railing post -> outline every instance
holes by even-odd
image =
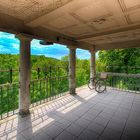
[[[50,94],[52,97],[51,93],[52,95],[52,67],[50,65],[50,76],[49,80],[50,86]]]
[[[9,71],[9,77],[10,75],[9,83],[12,83],[12,67]]]
[[[37,74],[39,80],[40,77],[40,68],[37,68]]]
[[[127,75],[129,72],[129,68],[130,67],[126,66],[126,71]]]
[[[67,75],[68,77],[69,71],[69,66],[67,64],[66,69]]]
[[[24,35],[20,34],[19,34],[15,37],[18,38],[20,41],[20,71],[19,76],[20,80],[18,81],[20,81],[19,98],[19,114],[22,116],[28,115],[30,112],[29,113],[30,101],[30,77],[31,73],[30,66],[30,46],[31,38],[28,37]]]
[[[50,79],[52,76],[52,67],[50,65]]]

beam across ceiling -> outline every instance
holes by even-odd
[[[85,42],[79,41],[77,41],[71,38],[67,37],[64,36],[60,34],[46,29],[42,27],[38,27],[33,29],[33,34],[39,37],[45,38],[44,39],[44,40],[56,43],[65,45],[70,46],[75,46],[75,47],[87,50],[89,50],[93,45],[90,44]]]
[[[137,24],[133,25],[129,25],[125,27],[116,28],[109,30],[107,30],[99,32],[92,34],[79,37],[75,38],[80,41],[81,40],[87,39],[95,37],[109,35],[109,34],[113,34],[117,33],[130,31],[138,29],[140,29],[140,24]]]
[[[104,44],[96,45],[95,49],[96,51],[103,50],[119,49],[136,48],[140,48],[140,40],[131,40],[133,41],[122,42],[118,42],[114,43]]]
[[[3,31],[15,34],[17,33],[24,32],[30,32],[31,28],[28,28],[28,27],[24,25],[24,22],[18,19],[13,17],[6,14],[4,14],[0,13],[0,30]]]
[[[32,38],[36,39],[43,40],[50,42],[61,44],[69,46],[75,46],[79,48],[89,50],[89,47],[93,46],[87,43],[82,43],[77,41],[72,38],[56,32],[50,30],[42,27],[39,27],[33,28],[25,25],[24,22],[11,16],[5,14],[1,14],[0,12],[0,30],[3,31],[15,34],[24,34],[31,37]]]

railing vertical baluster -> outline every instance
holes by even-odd
[[[56,98],[56,83],[57,85],[56,81],[56,77],[55,76],[53,83],[53,88],[54,92],[53,90],[54,94],[54,98]]]
[[[126,72],[128,75],[128,66],[126,66]]]
[[[49,79],[47,77],[46,87],[47,85],[47,101],[49,101]]]
[[[126,77],[124,77],[125,79],[125,86],[124,90],[126,90]]]
[[[42,84],[42,88],[41,86],[42,90],[42,100],[44,104],[44,97],[45,99],[44,95],[45,91],[44,92],[45,86],[44,82],[45,83],[44,78],[43,77]]]
[[[12,83],[12,69],[13,68],[9,69],[9,83]]]
[[[111,74],[111,79],[110,77],[111,81],[111,88],[113,84],[112,81],[113,76]]]
[[[54,97],[54,94],[53,89],[54,91],[53,87],[54,88],[53,84],[53,80],[54,80],[52,76],[51,82],[52,84],[51,83],[52,87],[51,85],[52,89],[52,92],[51,90],[52,94],[52,101]]]
[[[38,82],[39,82],[37,79],[36,86],[37,87],[36,90],[38,92],[34,92],[38,95],[34,95],[39,97],[37,98],[36,96],[36,99],[37,103],[36,103],[38,106],[38,99],[40,97],[39,86]]]
[[[40,97],[40,102],[41,104],[42,96],[42,80],[39,81],[39,85]]]
[[[12,103],[13,105],[12,106],[13,108],[12,111],[14,115],[14,109],[15,109],[14,105],[15,101],[13,98],[15,92],[14,91],[14,85],[12,85],[12,93],[11,97],[12,95],[11,99],[14,101]]]
[[[32,89],[33,87],[32,92],[32,102],[36,101],[35,100],[34,95],[35,94],[34,91],[35,85],[34,84],[34,80],[32,83]],[[33,106],[34,106],[34,105],[33,104]]]
[[[57,94],[59,97],[59,89],[58,91],[59,87],[59,82],[58,77],[61,75],[59,74],[61,70],[58,65],[58,74],[56,79],[56,83],[57,87],[56,86],[57,90]]]
[[[112,79],[112,86],[113,84],[112,88],[113,86],[113,90],[114,88],[115,76],[113,76]]]
[[[67,64],[67,77],[69,74],[69,66]]]
[[[121,77],[119,76],[119,89],[121,89],[121,85],[122,85]],[[121,83],[120,83],[121,82]]]
[[[47,68],[45,68],[45,78],[47,78]]]
[[[137,85],[136,86],[137,83],[135,78],[133,78],[134,84],[134,91],[138,90],[136,89]]]
[[[44,78],[42,81],[42,88],[41,86],[42,90],[42,101],[44,104],[44,91],[45,85],[44,87],[45,83],[44,85]]]
[[[3,92],[2,91],[2,87],[0,87],[0,115],[2,120],[2,107],[3,109],[2,104],[2,100],[3,102],[2,96]]]
[[[40,77],[40,68],[37,68],[37,74],[39,80]]]
[[[59,76],[58,79],[58,88],[59,98],[61,96],[60,93],[61,93],[60,88],[60,83],[61,85],[60,81],[60,77],[62,76]]]
[[[112,72],[114,72],[114,67],[112,65]]]
[[[55,86],[54,81],[55,83],[55,76],[52,81],[53,94],[53,99],[55,99]]]
[[[52,67],[50,65],[50,79],[49,77],[50,81],[50,100],[51,98],[52,94],[51,96],[52,92],[52,81],[51,83],[52,79],[51,80],[52,76]]]
[[[7,116],[9,116],[9,86],[8,84],[7,91]]]

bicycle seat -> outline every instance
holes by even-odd
[[[107,79],[107,73],[103,72],[100,74],[100,78],[103,79]]]

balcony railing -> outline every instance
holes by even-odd
[[[44,69],[36,68],[38,69],[32,69],[32,79],[30,83],[30,91],[31,107],[38,105],[47,101],[49,101],[61,96],[65,95],[66,91],[68,91],[68,68],[66,67],[48,67]],[[4,71],[0,71],[1,72],[5,74],[3,75],[1,74],[0,76],[3,78],[2,76],[6,76],[4,81],[0,80],[5,84],[1,84],[0,87],[0,117],[1,119],[12,115],[18,112],[18,106],[19,102],[18,98],[19,94],[19,84],[18,79],[14,77],[14,72],[19,73],[18,70],[2,70]],[[17,76],[15,77],[18,77],[18,73]]]
[[[17,113],[18,103],[19,88],[19,84],[18,83],[15,83],[11,84],[6,84],[0,85],[0,117],[1,119],[12,115],[16,113]]]
[[[65,95],[69,88],[68,85],[68,76],[61,76],[57,77],[51,77],[40,79],[32,80],[30,84],[30,89],[31,103],[32,105],[30,106],[35,106],[45,102],[48,101],[55,99],[60,96]]]
[[[114,73],[108,72],[107,85],[107,86],[112,88],[113,89],[117,89],[124,90],[129,92],[129,91],[131,92],[140,93],[140,74],[132,74],[118,73]]]
[[[43,71],[41,70],[43,69],[34,69],[32,72],[32,77],[34,76],[35,78],[34,80],[33,77],[30,83],[30,87],[31,107],[32,107],[40,104],[54,99],[61,96],[65,95],[69,89],[68,88],[68,73],[67,68],[63,68],[57,67],[56,66],[54,70],[51,66]],[[18,108],[19,84],[18,82],[9,82],[10,83],[2,84],[0,86],[0,117],[1,119],[12,115],[18,112]],[[138,93],[140,93],[140,74],[128,74],[124,73],[108,72],[107,85],[109,87],[113,89],[117,89]],[[89,80],[89,71],[85,72],[86,71],[80,69],[77,73],[77,87],[80,86],[87,84],[88,78]],[[12,75],[13,79],[12,81],[16,78]],[[81,72],[80,76],[79,77],[79,72]]]

